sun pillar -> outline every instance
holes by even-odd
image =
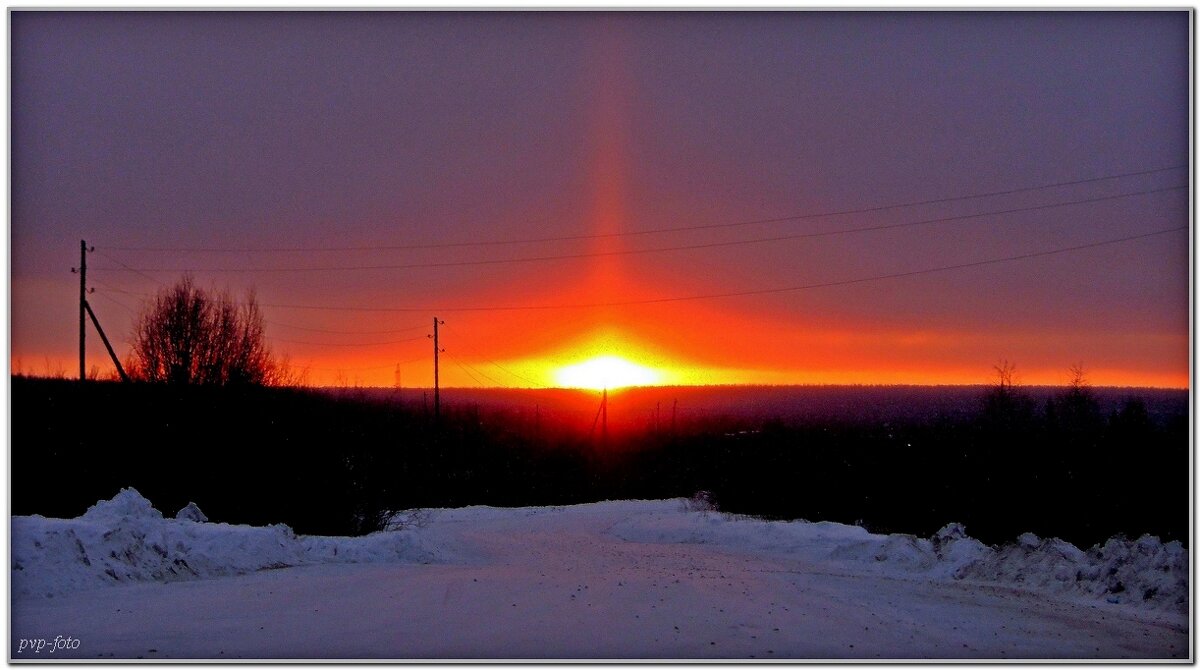
[[[596,66],[592,117],[590,121],[590,169],[592,190],[589,216],[594,234],[598,236],[592,242],[591,253],[602,254],[594,257],[588,281],[589,291],[595,302],[604,303],[618,301],[624,298],[625,283],[621,258],[612,254],[625,248],[621,239],[613,236],[626,230],[627,214],[628,162],[630,135],[629,121],[630,103],[625,44],[620,24],[614,19],[603,26],[604,32],[596,43]],[[618,312],[612,308],[602,308],[595,313],[597,324],[611,325]]]

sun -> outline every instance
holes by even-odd
[[[597,390],[656,384],[661,381],[662,375],[653,369],[636,364],[618,356],[604,355],[577,364],[559,368],[555,373],[556,383],[563,387]]]

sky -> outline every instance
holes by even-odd
[[[575,365],[624,370],[639,384],[972,384],[994,382],[996,365],[1009,361],[1020,384],[1063,384],[1078,363],[1096,385],[1187,387],[1189,376],[1190,18],[1187,11],[1085,12],[63,12],[13,10],[11,20],[10,363],[16,372],[78,374],[79,240],[88,243],[89,302],[121,358],[128,356],[135,314],[155,293],[189,273],[200,286],[256,296],[271,347],[310,383],[421,387],[433,384],[432,319],[438,319],[443,386],[586,386]],[[87,364],[106,376],[113,366],[89,324]]]

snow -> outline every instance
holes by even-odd
[[[197,522],[207,522],[208,519],[194,502],[190,502],[177,513],[175,518],[179,520],[187,520]]]
[[[132,488],[72,519],[13,517],[11,536],[13,601],[10,658],[35,658],[20,641],[64,632],[82,641],[76,649],[57,650],[57,658],[589,658],[1182,658],[1188,656],[1188,554],[1177,542],[1116,538],[1085,551],[1061,540],[1025,535],[997,549],[973,540],[960,524],[949,524],[929,538],[873,534],[859,527],[827,522],[772,522],[720,514],[695,501],[623,501],[564,507],[501,509],[482,507],[407,512],[393,520],[392,530],[361,537],[299,537],[284,525],[261,527],[201,522],[203,515],[193,504],[167,519]]]
[[[132,488],[124,488],[113,499],[98,502],[87,509],[80,519],[98,524],[119,522],[123,520],[136,519],[162,519],[163,515],[145,498]]]
[[[1056,539],[1041,539],[1026,533],[1017,544],[1004,547],[962,567],[961,577],[977,580],[1017,584],[1042,591],[1102,599],[1109,603],[1186,612],[1188,607],[1188,555],[1179,542],[1162,543],[1157,537],[1144,536],[1136,540],[1115,537],[1085,552],[1066,542]]]
[[[84,589],[134,582],[165,582],[246,574],[257,571],[318,563],[392,562],[418,562],[431,560],[430,554],[419,547],[410,532],[399,531],[352,538],[298,537],[284,524],[261,527],[197,522],[194,517],[204,518],[194,504],[184,508],[178,516],[183,517],[190,509],[192,518],[167,519],[133,488],[124,489],[111,500],[98,502],[77,519],[49,519],[38,516],[11,518],[12,592],[18,596],[37,595],[51,597]]]
[[[1042,539],[1031,533],[1023,533],[1014,543],[994,549],[968,536],[962,524],[950,523],[928,539],[902,534],[883,535],[870,533],[861,527],[821,522],[768,522],[706,512],[691,515],[667,511],[635,516],[614,526],[613,533],[629,541],[708,544],[790,556],[887,576],[967,580],[1023,587],[1064,596],[1074,596],[1154,610],[1188,611],[1188,553],[1177,540],[1165,544],[1151,535],[1134,540],[1115,537],[1085,552],[1062,539]]]

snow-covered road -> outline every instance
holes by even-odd
[[[886,567],[887,561],[828,560],[824,536],[847,553],[848,539],[885,537],[837,524],[808,524],[806,551],[762,540],[767,524],[683,511],[681,501],[610,503],[564,508],[446,510],[437,512],[417,531],[432,563],[370,563],[306,565],[213,579],[108,586],[47,596],[25,594],[12,600],[11,658],[218,658],[572,659],[1075,658],[1187,658],[1190,650],[1186,611],[1138,608]],[[79,640],[78,649],[17,653],[21,639],[52,639],[58,635]],[[737,533],[749,533],[760,540],[737,547]]]

